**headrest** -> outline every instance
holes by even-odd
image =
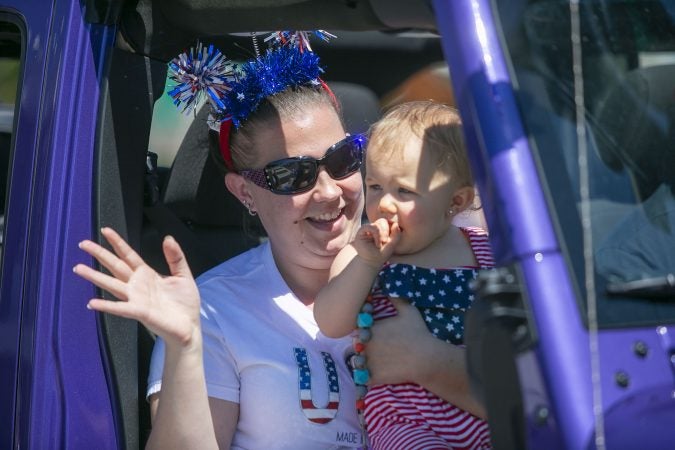
[[[351,134],[367,133],[369,126],[379,119],[381,114],[380,110],[379,101],[376,95],[372,90],[365,86],[357,84],[345,82],[328,82],[329,86],[340,102],[346,129]]]
[[[607,95],[599,103],[597,109],[598,131],[598,149],[604,162],[615,170],[628,169],[637,179],[656,186],[664,181],[672,182],[675,160],[675,65],[663,65],[637,69],[630,72],[608,89]]]
[[[183,220],[206,226],[230,226],[241,227],[244,208],[240,203],[227,189],[224,183],[224,179],[209,154],[209,129],[206,122],[209,111],[209,107],[202,107],[193,122],[188,129],[177,153],[164,187],[162,197],[164,204]]]

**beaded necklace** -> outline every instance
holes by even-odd
[[[373,324],[373,306],[371,302],[372,296],[368,295],[357,316],[357,328],[356,341],[354,345],[355,354],[351,356],[350,361],[353,377],[356,387],[356,407],[363,438],[363,449],[367,450],[369,446],[368,438],[364,416],[365,404],[365,397],[368,390],[367,385],[370,375],[366,365],[366,357],[364,354],[367,342],[369,342],[372,336],[371,328]]]

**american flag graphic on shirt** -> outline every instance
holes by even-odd
[[[339,406],[340,396],[338,377],[336,366],[334,361],[330,354],[326,352],[321,352],[324,367],[328,382],[329,392],[327,405],[323,407],[317,407],[312,396],[312,376],[306,350],[303,348],[294,348],[294,354],[298,369],[299,392],[302,411],[310,422],[325,424],[329,422],[335,418]]]

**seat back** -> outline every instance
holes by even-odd
[[[631,173],[635,184],[641,198],[647,198],[663,183],[673,186],[675,174],[675,91],[673,80],[675,80],[675,65],[661,65],[638,68],[630,72],[610,88],[598,107],[598,122],[603,133],[602,139],[598,139],[598,149],[601,157],[606,164],[618,172],[624,168]]]
[[[372,90],[365,86],[353,83],[343,82],[328,82],[329,86],[341,104],[343,118],[346,130],[352,134],[365,133],[374,122],[378,120],[381,114],[379,101],[376,95]]]

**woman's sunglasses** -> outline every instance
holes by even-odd
[[[301,193],[312,189],[316,183],[320,167],[323,166],[331,177],[337,180],[345,178],[358,171],[362,163],[366,138],[362,135],[349,136],[330,147],[322,158],[317,159],[307,156],[303,156],[280,159],[269,163],[262,169],[256,169],[240,170],[240,175],[261,187],[277,194],[288,195]]]

